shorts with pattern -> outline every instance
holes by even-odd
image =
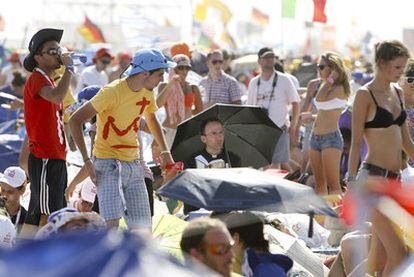
[[[106,220],[112,220],[124,217],[127,225],[129,229],[140,227],[151,228],[151,218],[148,195],[144,179],[144,171],[139,160],[128,162],[112,159],[104,159],[96,158],[94,162],[96,173],[97,192],[99,201],[99,207],[101,216]]]

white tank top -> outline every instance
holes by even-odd
[[[314,102],[316,108],[319,110],[326,110],[341,109],[345,108],[347,104],[347,100],[336,98],[326,101],[316,101],[316,98]]]

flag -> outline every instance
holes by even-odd
[[[100,29],[97,25],[92,22],[86,15],[85,18],[83,25],[78,28],[78,30],[80,33],[85,39],[86,40],[91,43],[95,43],[106,42],[101,30]]]
[[[326,23],[327,21],[327,17],[325,13],[326,0],[313,0],[314,6],[313,22],[317,22]]]
[[[282,0],[282,18],[295,18],[296,10],[296,0]]]
[[[228,45],[230,48],[235,49],[237,48],[236,42],[235,41],[233,37],[232,37],[227,29],[228,28],[226,28],[221,35],[221,41]]]
[[[198,43],[198,47],[199,46],[204,49],[204,50],[209,51],[217,49],[219,49],[219,46],[203,32],[202,31],[199,37]]]
[[[254,22],[258,23],[263,26],[268,24],[269,22],[269,16],[266,14],[262,12],[256,8],[253,8],[252,11],[251,17]]]

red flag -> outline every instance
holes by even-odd
[[[313,0],[314,6],[313,22],[317,22],[326,23],[327,21],[327,17],[325,13],[326,0]]]

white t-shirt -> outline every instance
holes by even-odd
[[[289,125],[289,104],[296,102],[300,102],[300,98],[296,89],[290,78],[284,73],[277,72],[278,78],[272,99],[270,99],[272,92],[274,75],[267,81],[261,79],[259,89],[258,86],[258,81],[261,75],[254,77],[250,82],[248,90],[248,96],[247,105],[256,105],[268,109],[269,113],[269,117],[279,128],[285,125]]]
[[[87,86],[96,85],[102,87],[103,87],[108,84],[109,80],[108,79],[108,75],[103,71],[99,72],[94,64],[90,66],[85,68],[82,72],[79,78],[77,88],[76,94],[78,94],[83,88]]]

